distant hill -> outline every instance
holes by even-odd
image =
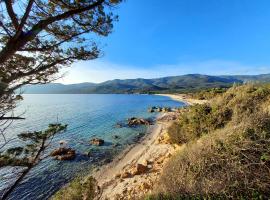
[[[114,93],[147,93],[151,92],[155,93],[180,92],[195,91],[195,90],[211,88],[216,87],[228,87],[235,83],[256,82],[270,82],[270,74],[254,75],[243,75],[221,76],[213,76],[197,74],[188,74],[188,75],[165,77],[164,78],[146,79],[139,78],[137,79],[128,79],[122,80],[116,79],[97,84],[93,83],[83,83],[66,85],[58,83],[53,83],[42,85],[35,85],[25,86],[20,90],[24,93],[41,94],[88,94],[95,93],[99,94]]]

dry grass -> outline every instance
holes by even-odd
[[[210,105],[192,107],[182,114],[178,123],[175,123],[170,129],[171,141],[175,143],[187,143],[186,148],[172,157],[165,167],[156,191],[159,191],[156,196],[149,197],[149,199],[199,199],[203,198],[238,199],[262,199],[270,197],[270,120],[269,107],[270,87],[261,85],[252,85],[248,85],[233,87],[221,96],[213,99]]]

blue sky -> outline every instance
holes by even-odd
[[[98,39],[104,53],[103,57],[93,61],[79,62],[74,64],[72,68],[68,68],[66,78],[59,80],[64,83],[93,82],[100,82],[111,79],[120,78],[118,79],[133,78],[150,78],[184,74],[191,73],[198,73],[214,75],[225,74],[251,74],[270,73],[270,0],[172,0],[168,1],[158,0],[127,0],[114,11],[119,15],[120,20],[115,24],[114,31],[109,37]]]

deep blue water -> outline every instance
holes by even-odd
[[[25,131],[34,130],[41,130],[46,128],[48,124],[58,122],[68,124],[68,129],[66,132],[56,136],[50,150],[58,145],[58,141],[63,140],[67,141],[69,146],[75,149],[78,155],[74,161],[57,161],[49,157],[44,160],[35,167],[20,186],[12,195],[10,199],[30,200],[47,199],[57,190],[73,178],[84,173],[89,173],[91,167],[97,164],[100,164],[110,159],[123,149],[128,144],[134,142],[134,138],[141,134],[146,134],[146,127],[142,126],[135,128],[115,128],[116,122],[124,122],[127,118],[132,117],[154,118],[156,114],[147,112],[147,108],[153,106],[161,106],[180,107],[184,105],[183,103],[174,101],[167,97],[151,95],[128,95],[76,94],[45,94],[43,95],[24,95],[24,99],[20,104],[16,111],[17,114],[22,114],[27,119],[20,121],[15,121],[8,131],[7,137],[12,137],[17,134]],[[101,147],[94,147],[89,144],[89,140],[96,136],[105,140],[105,145]],[[4,169],[0,169],[0,190],[4,188],[5,177],[8,176],[8,170]],[[93,156],[89,157],[84,155],[91,150]],[[114,135],[118,135],[120,139],[114,139]],[[15,141],[10,145],[20,144]],[[112,146],[117,143],[118,147]]]

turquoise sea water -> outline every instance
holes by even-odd
[[[17,134],[25,131],[34,130],[41,130],[46,128],[48,124],[58,122],[68,124],[68,130],[64,133],[56,136],[49,151],[58,146],[58,141],[63,140],[67,141],[69,146],[76,150],[77,156],[75,160],[71,161],[57,161],[49,157],[45,159],[33,169],[24,181],[12,195],[10,199],[30,200],[47,199],[60,188],[74,177],[88,172],[92,166],[101,164],[109,161],[127,145],[133,143],[135,138],[140,134],[146,134],[146,127],[142,126],[135,128],[115,128],[116,122],[125,122],[126,119],[132,117],[155,118],[156,114],[147,112],[147,108],[153,106],[162,106],[179,107],[184,106],[184,103],[174,101],[167,97],[151,95],[129,95],[75,94],[45,94],[43,95],[24,95],[24,100],[19,106],[16,111],[17,114],[22,114],[27,119],[19,121],[15,121],[8,131],[7,136],[11,138]],[[0,169],[0,191],[3,190],[6,181],[5,177],[9,176],[9,169]],[[105,145],[101,147],[94,147],[89,144],[89,140],[94,137],[99,137],[105,140]],[[10,144],[12,145],[19,144],[17,140]],[[91,157],[86,156],[87,152],[91,152]],[[119,136],[119,140],[114,138],[115,135]],[[118,144],[116,148],[114,144]]]

